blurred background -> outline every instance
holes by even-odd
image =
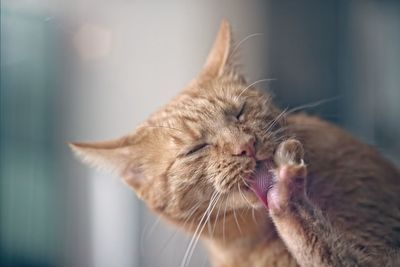
[[[53,0],[1,0],[1,124],[0,139],[1,150],[0,193],[0,266],[100,266],[179,266],[189,241],[188,237],[159,221],[117,177],[89,169],[76,160],[66,145],[67,141],[90,141],[110,139],[130,132],[151,113],[175,95],[199,72],[223,17],[231,20],[237,43],[253,33],[263,33],[249,39],[241,45],[243,69],[250,82],[269,77],[277,80],[259,86],[273,92],[280,107],[294,107],[327,99],[331,100],[307,111],[339,124],[363,140],[377,147],[394,162],[400,164],[400,1],[343,0],[315,1],[225,1]],[[191,262],[191,266],[210,266],[200,244]]]

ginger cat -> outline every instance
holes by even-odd
[[[233,54],[230,25],[224,21],[204,67],[199,76],[188,85],[182,93],[153,115],[133,132],[116,140],[97,143],[72,143],[71,148],[87,163],[117,171],[125,181],[150,208],[178,227],[192,234],[193,238],[182,261],[182,266],[188,265],[195,246],[200,237],[209,251],[212,264],[216,266],[304,266],[400,266],[400,172],[373,149],[332,124],[311,116],[287,114],[278,109],[267,94],[248,84],[243,76],[236,70]]]

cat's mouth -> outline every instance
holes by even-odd
[[[264,160],[266,161],[261,161],[257,162],[255,173],[252,175],[251,180],[251,189],[267,209],[268,205],[267,194],[273,183],[273,162],[269,160]]]
[[[267,194],[273,183],[274,173],[275,166],[273,161],[269,159],[265,160],[258,160],[251,175],[241,182],[238,182],[237,187],[238,190],[230,190],[224,194],[226,198],[225,200],[228,208],[235,209],[247,207],[249,205],[255,208],[259,208],[263,207],[268,208]]]

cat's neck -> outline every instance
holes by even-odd
[[[267,264],[275,259],[276,253],[285,254],[285,266],[290,266],[291,257],[277,234],[271,221],[265,209],[260,209],[253,211],[249,210],[240,211],[235,214],[231,213],[226,215],[225,220],[218,220],[213,232],[212,228],[203,235],[203,240],[210,254],[213,266],[252,266],[252,260],[258,263],[261,261]],[[215,224],[211,224],[213,228]],[[265,248],[270,247],[270,249]]]
[[[249,242],[248,246],[253,242],[259,242],[260,239],[269,238],[270,233],[275,231],[267,211],[263,208],[253,210],[251,209],[245,209],[226,212],[225,214],[219,215],[216,221],[215,218],[210,218],[210,227],[204,231],[203,237],[207,239],[225,246],[229,246],[236,243]]]

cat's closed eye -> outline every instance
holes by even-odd
[[[243,121],[244,119],[244,115],[245,107],[246,103],[243,103],[240,109],[239,108],[239,112],[236,115],[236,119],[239,121]]]
[[[198,144],[190,148],[185,152],[184,153],[185,156],[188,156],[200,151],[207,147],[210,144],[205,143],[201,143],[199,144]]]

